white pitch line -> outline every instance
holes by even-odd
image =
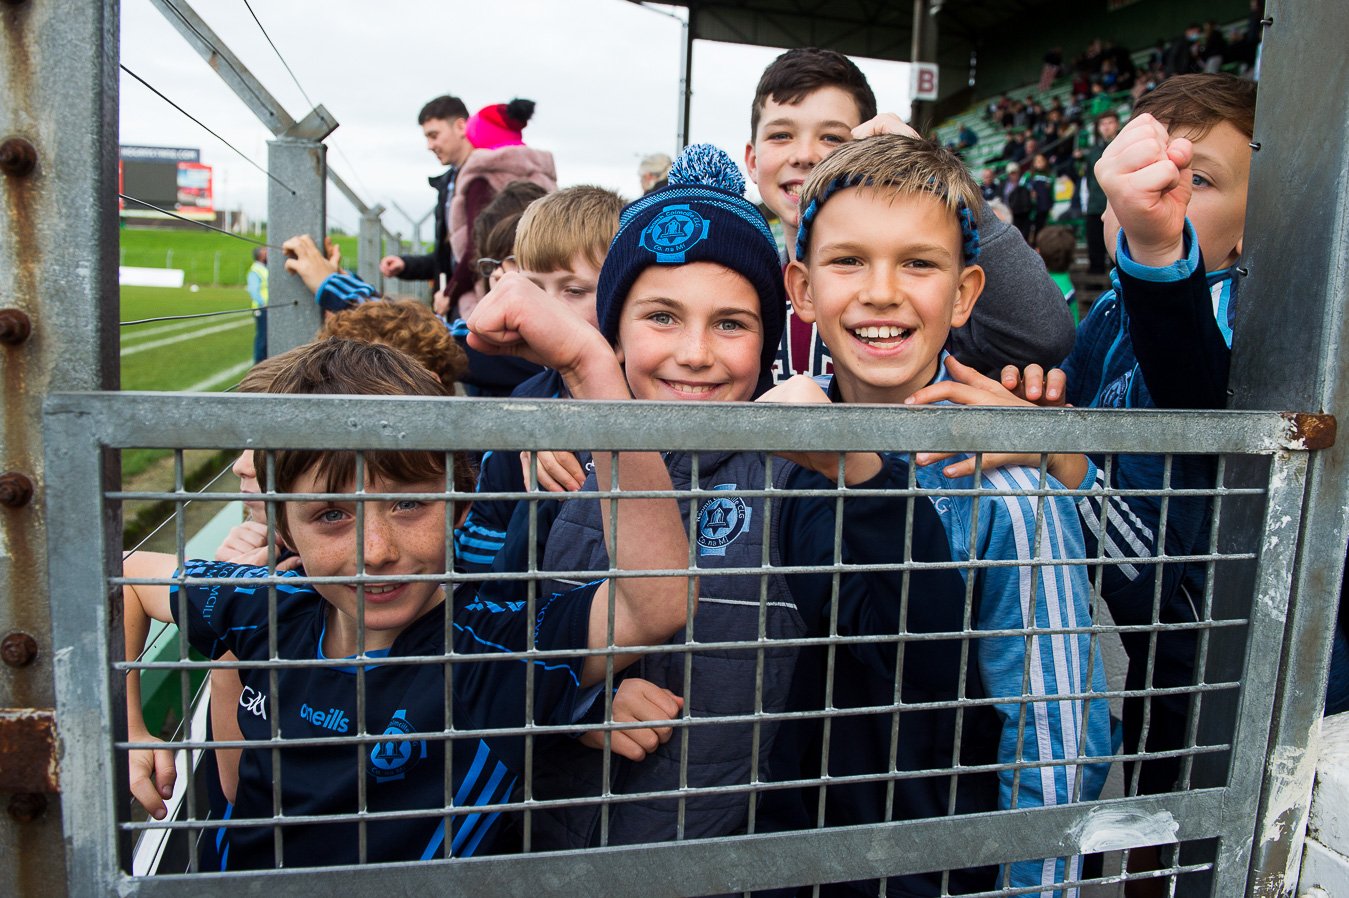
[[[251,317],[242,321],[232,322],[205,328],[188,333],[140,344],[121,350],[120,356],[124,358],[141,352],[164,347],[200,337],[240,328],[253,326],[253,320]]]
[[[247,360],[226,370],[219,372],[212,376],[197,383],[181,389],[181,392],[203,392],[220,383],[238,379],[253,366],[252,360]]]

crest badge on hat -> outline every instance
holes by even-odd
[[[656,255],[657,263],[680,264],[685,263],[685,253],[708,236],[711,223],[687,204],[666,206],[641,233],[639,243],[643,248]]]

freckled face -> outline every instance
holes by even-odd
[[[746,401],[752,398],[759,377],[763,335],[758,294],[747,279],[725,267],[708,261],[675,266],[656,265],[646,268],[633,283],[621,312],[617,350],[634,397],[640,399],[675,401]]]
[[[440,581],[395,582],[398,576],[445,573],[445,503],[406,499],[365,501],[362,528],[365,574],[387,579],[365,584],[364,594],[365,650],[387,648],[402,630],[445,599]],[[356,502],[296,501],[286,507],[291,540],[308,576],[356,576],[357,572]],[[355,584],[321,584],[316,589],[335,608],[325,635],[324,652],[336,658],[357,651],[357,621],[361,607]],[[442,479],[410,484],[373,478],[366,492],[439,492],[445,487]],[[312,470],[301,476],[292,488],[294,492],[326,492],[325,486]]]

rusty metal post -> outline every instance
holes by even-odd
[[[65,895],[67,863],[63,833],[58,739],[80,738],[81,733],[53,732],[64,635],[50,613],[47,564],[60,565],[64,553],[87,550],[90,539],[111,538],[121,530],[118,520],[90,521],[84,547],[45,544],[44,471],[41,419],[43,397],[54,391],[118,388],[117,218],[118,0],[70,5],[28,0],[0,4],[0,200],[0,371],[4,422],[0,434],[0,700],[0,801],[8,811],[0,816],[0,857],[5,858],[4,893],[20,895]],[[114,836],[107,833],[104,846],[112,849]],[[78,828],[65,820],[67,836]],[[106,732],[107,716],[96,724]]]

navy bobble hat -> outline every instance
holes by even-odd
[[[745,183],[733,159],[721,149],[706,143],[687,147],[674,162],[669,174],[669,185],[629,204],[621,213],[619,229],[610,246],[597,285],[596,313],[600,330],[611,344],[617,341],[622,307],[632,286],[643,270],[654,265],[681,265],[696,262],[715,262],[747,278],[759,296],[763,338],[760,365],[759,392],[770,383],[785,320],[786,296],[778,246],[761,212],[744,198]]]

